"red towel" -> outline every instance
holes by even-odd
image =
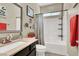
[[[0,23],[0,31],[6,30],[7,25],[5,24],[7,23]]]
[[[78,43],[75,41],[78,41],[78,15],[71,17],[70,22],[70,42],[71,46],[78,46]]]

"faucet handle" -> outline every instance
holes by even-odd
[[[8,41],[10,38],[10,36],[8,34],[6,38]]]
[[[2,43],[5,44],[6,42],[5,38],[4,40],[3,38]]]
[[[13,37],[13,34],[10,34],[10,42]]]
[[[7,36],[7,40],[11,40],[12,36],[13,35],[9,34]]]
[[[13,36],[13,34],[10,34],[10,38],[14,37]]]

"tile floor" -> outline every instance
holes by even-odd
[[[62,55],[54,53],[47,52],[46,51],[45,56],[65,56],[63,55]]]

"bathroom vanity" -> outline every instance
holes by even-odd
[[[38,40],[39,39],[34,39],[30,38],[32,39],[26,38],[22,38],[24,39],[17,40],[16,42],[12,42],[8,44],[3,45],[5,46],[0,47],[0,56],[35,56],[36,54],[36,49],[35,45],[37,44]]]
[[[16,56],[36,56],[36,44],[37,42],[38,41],[34,42],[28,46],[24,48],[24,49],[20,51],[13,55]]]

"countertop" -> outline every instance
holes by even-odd
[[[16,41],[20,42],[24,42],[26,43],[19,46],[8,51],[4,53],[0,53],[0,56],[12,56],[26,47],[37,41],[39,39],[36,39],[32,38],[34,39],[30,38],[25,38],[15,41],[18,42]],[[7,45],[11,44],[12,43],[8,43]],[[16,42],[11,42],[14,43]]]

